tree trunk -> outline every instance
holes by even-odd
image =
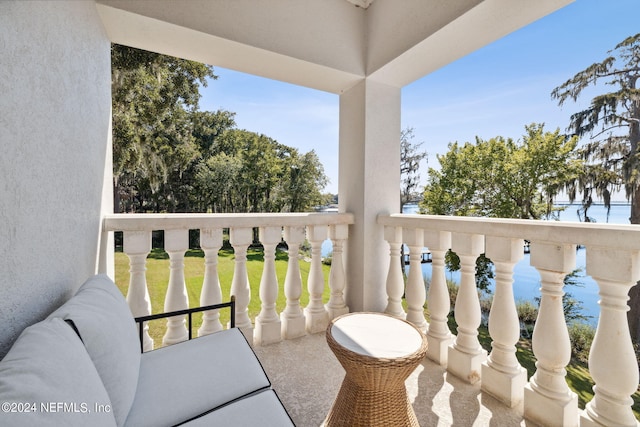
[[[400,251],[400,263],[402,275],[406,280],[405,257],[405,249],[404,244],[405,243],[401,242]],[[400,213],[403,213],[404,205],[405,204],[402,199],[402,195],[401,194],[400,209]]]
[[[120,186],[119,186],[117,178],[114,178],[113,183],[113,193],[114,213],[122,213],[120,202],[121,204],[120,195]]]
[[[629,305],[630,309],[627,313],[627,317],[629,325],[631,337],[634,343],[640,343],[640,287],[638,283],[629,290]],[[640,224],[640,187],[638,187],[632,195],[631,200],[631,207],[630,220],[632,224]]]
[[[636,285],[631,288],[629,292],[629,305],[630,309],[627,314],[631,337],[634,343],[640,343],[640,287],[637,282]]]

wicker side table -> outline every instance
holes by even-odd
[[[425,335],[411,324],[403,320],[385,314],[375,313],[351,313],[339,317],[330,322],[327,329],[326,338],[329,346],[346,372],[341,388],[324,423],[325,426],[395,426],[419,426],[414,412],[406,392],[405,381],[426,355],[427,343]]]

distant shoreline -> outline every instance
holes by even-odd
[[[566,201],[557,201],[559,202],[554,202],[554,205],[564,206],[577,205],[577,206],[581,205],[581,203],[576,201],[572,202]],[[613,201],[609,204],[613,205],[620,206],[631,206],[631,203],[626,201]],[[592,206],[605,206],[604,202],[594,202],[593,201]]]

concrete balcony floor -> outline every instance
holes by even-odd
[[[311,427],[320,426],[329,410],[342,382],[344,371],[327,345],[324,332],[266,346],[255,346],[254,350],[271,380],[273,386],[295,423],[299,427]],[[522,406],[510,409],[480,390],[480,386],[466,384],[429,359],[425,359],[407,380],[406,384],[409,397],[421,426],[456,426],[460,427],[477,426],[523,426],[532,427],[532,423],[522,420]]]

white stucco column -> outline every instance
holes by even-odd
[[[101,220],[104,215],[114,213],[113,165],[112,125],[113,121],[112,110],[110,113],[104,165],[101,211]],[[96,265],[96,273],[107,274],[111,279],[115,281],[115,268],[114,241],[114,231],[102,231],[100,223],[100,229],[98,239],[98,247]]]
[[[376,223],[376,216],[381,213],[399,213],[400,163],[400,100],[401,92],[400,88],[366,79],[340,96],[339,169],[339,201],[340,211],[354,213],[355,223],[351,228],[346,250],[346,299],[351,311],[384,311],[387,301],[385,286],[389,260],[389,247],[384,238],[384,228]]]

